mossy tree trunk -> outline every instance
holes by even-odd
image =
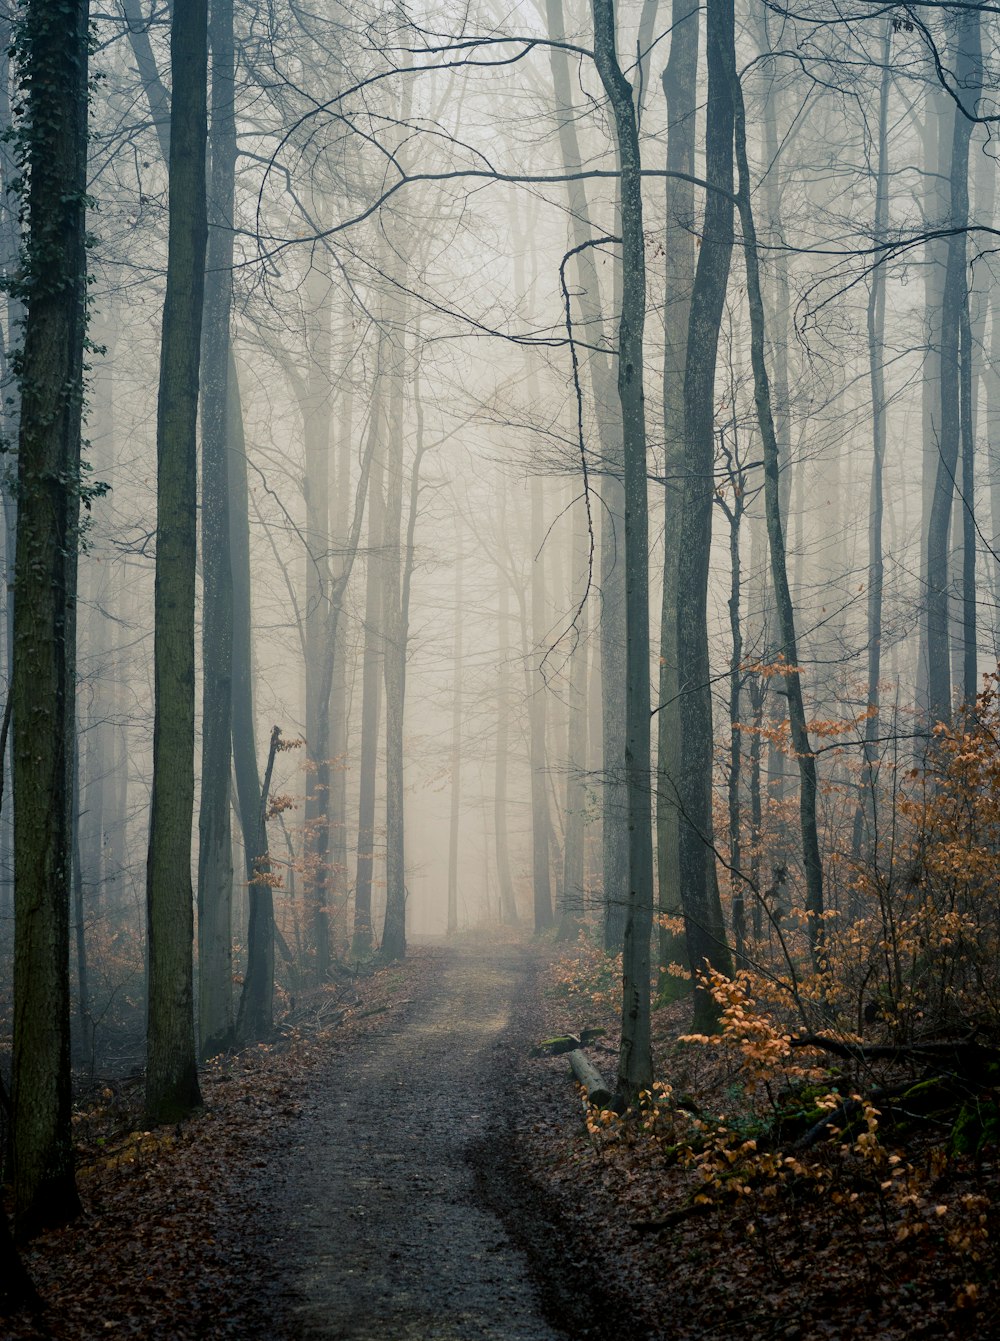
[[[25,322],[20,371],[21,413],[18,446],[18,505],[15,572],[14,642],[17,650],[12,669],[15,902],[14,1021],[12,1083],[15,1217],[18,1234],[27,1235],[77,1214],[71,1129],[69,923],[72,871],[72,811],[75,714],[77,561],[80,496],[80,454],[86,302],[85,236],[88,72],[88,0],[27,0],[14,36],[24,102],[18,146],[27,180],[27,237],[22,258]]]

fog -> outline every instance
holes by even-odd
[[[592,51],[594,22],[586,4],[241,4],[235,5],[234,84],[217,63],[211,92],[208,280],[232,277],[232,296],[202,348],[202,415],[221,358],[228,486],[202,519],[223,546],[227,584],[239,584],[236,535],[249,519],[249,623],[238,600],[228,607],[249,659],[257,774],[263,777],[273,725],[293,747],[275,755],[267,833],[279,950],[275,974],[286,993],[379,949],[393,900],[405,900],[405,940],[500,924],[599,930],[624,895],[607,829],[622,833],[625,546],[616,362],[623,289],[618,140]],[[818,752],[826,856],[851,848],[868,721],[869,748],[907,757],[928,713],[945,718],[996,664],[999,383],[994,362],[992,70],[996,16],[976,16],[976,54],[963,19],[855,4],[836,11],[818,1],[796,7],[736,5],[736,62],[742,81],[785,551],[806,719]],[[648,804],[669,847],[686,812],[675,770],[700,769],[708,801],[698,839],[718,852],[727,924],[735,895],[725,870],[744,864],[759,890],[782,865],[804,887],[795,816],[798,782],[779,670],[785,643],[772,591],[741,217],[716,327],[686,328],[695,263],[723,237],[706,224],[706,98],[704,15],[690,92],[680,71],[686,3],[618,4],[618,51],[639,121],[646,306],[644,347],[652,756],[642,761]],[[89,347],[83,452],[92,484],[79,562],[74,922],[83,926],[91,976],[83,1016],[112,1024],[119,992],[140,1007],[153,746],[153,623],[157,520],[157,389],[167,244],[170,74],[168,6],[128,0],[95,11],[88,178]],[[205,593],[222,579],[202,535],[197,593],[194,887],[214,878],[199,869],[198,818],[206,769],[215,769],[232,838],[221,868],[237,982],[245,969],[249,893],[236,785],[201,750],[207,676],[220,625]],[[705,618],[714,743],[682,762],[668,756],[697,692],[664,570],[693,554],[685,518],[706,541]],[[698,374],[701,340],[709,372],[710,479],[685,450],[683,391]],[[4,471],[8,681],[12,661],[16,487],[11,453]],[[728,819],[733,678],[739,682],[736,802],[744,824],[742,857]],[[8,932],[13,913],[12,810],[2,807],[0,905]],[[4,315],[5,386],[22,316],[13,291]],[[17,256],[17,197],[6,196],[6,270]],[[667,136],[670,83],[687,110]],[[672,905],[662,846],[657,888],[662,910]],[[14,447],[17,403],[8,395],[6,438]],[[246,471],[246,519],[232,480]],[[826,874],[834,904],[841,879],[834,861]]]

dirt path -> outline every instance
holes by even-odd
[[[440,966],[434,995],[410,1002],[365,1044],[322,1071],[289,1145],[269,1167],[261,1201],[274,1209],[269,1226],[269,1265],[279,1286],[280,1331],[289,1335],[379,1341],[440,1338],[452,1341],[543,1341],[568,1334],[546,1322],[525,1253],[512,1240],[499,1216],[484,1204],[484,1176],[474,1174],[471,1158],[501,1139],[503,1115],[512,1098],[503,1081],[509,1076],[511,1035],[531,1026],[522,1009],[533,988],[534,964],[521,948],[494,946],[435,950]]]

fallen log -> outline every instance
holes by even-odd
[[[817,1034],[810,1034],[790,1038],[790,1047],[823,1050],[846,1060],[865,1063],[877,1060],[918,1063],[940,1070],[949,1070],[949,1063],[962,1076],[981,1076],[1000,1062],[1000,1055],[996,1047],[984,1045],[971,1039],[884,1044],[845,1041]]]
[[[551,1056],[559,1055],[588,1046],[606,1032],[602,1029],[596,1028],[586,1028],[581,1030],[579,1036],[571,1034],[554,1037],[543,1041],[531,1050],[530,1056],[534,1057]]]
[[[585,1087],[589,1104],[602,1108],[610,1107],[614,1097],[613,1092],[605,1083],[599,1073],[579,1049],[574,1049],[567,1054],[575,1078]]]

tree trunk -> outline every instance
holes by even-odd
[[[800,825],[806,886],[805,907],[809,922],[809,938],[814,967],[823,968],[823,875],[817,828],[817,765],[808,735],[798,662],[794,614],[788,581],[780,505],[779,453],[766,362],[766,333],[755,227],[750,196],[751,182],[747,157],[745,112],[731,29],[726,58],[735,101],[735,144],[738,173],[737,202],[741,221],[751,327],[751,352],[755,404],[764,457],[765,503],[772,581],[779,625],[779,653],[787,669],[784,674],[792,745],[798,759],[800,782]]]
[[[0,401],[0,435],[5,446],[17,444],[20,415],[20,395],[11,364],[13,338],[23,320],[23,306],[13,286],[8,285],[4,303],[6,320],[0,352],[0,383],[5,389]],[[19,172],[9,141],[0,139],[0,265],[3,274],[12,274],[17,268],[21,256],[17,201],[11,188]],[[0,914],[12,919],[14,910],[13,853],[13,829],[11,793],[12,758],[6,753],[0,761],[0,776],[8,799],[0,818]],[[4,531],[2,554],[7,575],[14,573],[16,564],[16,461],[13,453],[7,453],[0,463],[0,504]],[[11,19],[0,16],[0,127],[11,125],[10,91],[11,87]],[[9,702],[12,687],[14,648],[13,622],[14,592],[9,576],[4,585],[4,609],[0,638],[3,644],[6,694]]]
[[[329,477],[331,410],[331,287],[329,278],[317,265],[318,258],[313,260],[306,282],[307,307],[310,318],[308,337],[308,367],[302,408],[305,454],[305,496],[306,506],[305,553],[306,576],[305,647],[307,782],[305,806],[305,892],[311,908],[317,980],[322,983],[329,974],[331,955],[329,912],[330,740],[330,696],[334,650],[330,638],[331,574],[330,570]]]
[[[864,765],[854,823],[852,853],[855,860],[860,860],[865,819],[875,814],[877,775],[875,741],[879,731],[882,619],[884,568],[882,529],[883,525],[883,480],[886,439],[886,415],[884,374],[885,266],[876,264],[872,274],[867,311],[867,326],[872,415],[872,441],[873,449],[869,507],[867,621],[868,651],[867,704],[869,714],[865,726]],[[888,224],[889,152],[888,123],[891,70],[892,20],[887,17],[884,22],[878,120],[875,213],[872,240],[877,247],[885,238]]]
[[[593,0],[595,63],[613,114],[621,178],[622,288],[618,349],[618,390],[622,416],[625,508],[624,563],[626,582],[626,791],[628,830],[628,895],[623,943],[623,990],[622,1025],[617,1090],[630,1105],[653,1082],[650,1042],[650,943],[653,907],[652,839],[650,793],[650,715],[648,575],[648,517],[645,415],[643,385],[643,335],[645,316],[645,263],[639,143],[632,90],[617,61],[614,0]]]
[[[122,10],[127,24],[129,41],[149,107],[153,126],[157,137],[164,164],[169,163],[171,122],[170,105],[170,95],[160,76],[149,38],[147,26],[139,0],[122,0]]]
[[[248,896],[247,962],[236,1020],[236,1037],[241,1044],[268,1040],[273,1032],[274,940],[274,915],[272,882],[265,835],[261,822],[262,805],[255,737],[256,728],[253,697],[253,644],[248,481],[241,399],[236,365],[230,350],[227,384],[228,422],[228,470],[231,562],[233,582],[232,723],[233,760]]]
[[[381,549],[383,542],[385,506],[383,488],[384,451],[379,439],[381,432],[381,377],[377,375],[371,412],[371,431],[377,444],[370,485],[362,687],[357,863],[355,889],[355,917],[352,953],[355,958],[366,957],[372,949],[372,884],[375,832],[375,803],[379,724],[381,713],[382,604]]]
[[[505,925],[517,925],[518,917],[510,863],[508,827],[508,774],[510,695],[509,641],[510,603],[509,577],[505,569],[498,564],[497,570],[499,589],[498,616],[498,672],[496,710],[496,740],[494,778],[494,827],[497,876],[501,922]]]
[[[334,651],[334,657],[330,707],[330,850],[329,861],[332,899],[345,921],[341,937],[345,946],[350,940],[346,924],[350,882],[348,878],[347,836],[348,714],[348,658],[341,649],[347,647],[348,631],[344,626],[348,613],[342,610],[338,627],[340,645]],[[354,393],[352,380],[347,378],[338,420],[338,437],[332,522],[334,544],[340,549],[347,545],[351,527],[349,506],[354,422],[353,409]],[[345,306],[345,329],[351,331],[349,297]]]
[[[79,1209],[74,1177],[71,1126],[69,939],[72,849],[72,783],[75,727],[75,612],[80,489],[80,455],[86,280],[85,233],[89,32],[87,0],[26,0],[15,50],[24,112],[20,149],[27,176],[28,234],[22,256],[26,310],[20,372],[21,415],[18,448],[18,506],[15,575],[14,641],[17,649],[12,668],[15,895],[14,1008],[12,1083],[15,1221],[20,1236],[73,1217]]]
[[[405,688],[406,633],[401,601],[401,568],[405,558],[402,537],[404,466],[403,422],[405,361],[404,309],[396,298],[392,322],[389,409],[385,449],[386,491],[381,569],[383,578],[382,604],[384,633],[383,660],[386,712],[386,901],[380,952],[385,961],[403,958],[406,945],[405,927],[406,919],[403,731]]]
[[[937,427],[937,463],[927,528],[926,576],[927,605],[925,642],[927,651],[928,705],[931,721],[951,721],[952,685],[949,627],[950,586],[949,553],[952,509],[962,436],[961,329],[968,302],[967,247],[965,229],[969,216],[968,171],[972,124],[958,104],[953,112],[949,182],[948,227],[955,230],[947,239],[943,294],[940,311],[940,423]],[[973,83],[980,74],[980,16],[971,10],[954,16],[953,62],[955,88],[973,109],[978,95]]]
[[[681,769],[681,727],[680,660],[677,619],[680,554],[679,531],[683,494],[683,467],[685,451],[684,385],[691,300],[696,261],[694,184],[667,177],[666,191],[663,401],[664,437],[664,547],[657,727],[656,846],[660,918],[681,918],[680,825],[677,790]],[[670,56],[662,78],[667,107],[667,172],[695,174],[697,85],[700,9],[689,0],[672,0]],[[686,941],[661,922],[659,933],[659,998],[668,1000],[680,992],[684,980],[666,972],[672,962],[688,966]]]
[[[625,504],[623,490],[620,410],[609,357],[598,348],[602,333],[600,286],[589,224],[589,210],[585,182],[578,178],[566,184],[576,268],[579,281],[579,329],[589,345],[585,358],[597,417],[599,461],[590,467],[601,479],[600,620],[599,628],[601,713],[602,874],[604,898],[604,947],[614,953],[621,949],[625,923],[627,874],[627,819],[624,789],[625,765],[625,576],[622,555]],[[566,52],[558,44],[566,40],[562,0],[545,0],[549,34],[554,44],[550,51],[555,101],[561,112],[558,128],[561,156],[567,173],[578,171],[582,163],[574,115],[570,63]]]
[[[458,861],[460,828],[462,745],[463,587],[463,537],[460,517],[456,517],[456,555],[455,564],[451,747],[449,845],[446,931],[449,936],[457,932],[459,923],[459,866]]]
[[[529,706],[529,724],[530,736],[534,930],[538,933],[552,927],[554,920],[551,885],[550,857],[551,825],[547,784],[546,723],[546,689],[542,673],[547,625],[545,606],[544,534],[543,493],[541,479],[534,475],[530,482],[530,527],[532,562],[530,589],[532,660],[531,694]]]
[[[0,1207],[0,1316],[8,1316],[25,1307],[37,1307],[40,1302],[32,1281],[21,1259],[4,1209]]]
[[[703,237],[691,297],[684,388],[685,455],[682,465],[682,498],[678,529],[680,550],[677,578],[677,647],[684,650],[679,672],[680,771],[677,783],[681,893],[689,962],[694,975],[694,1029],[703,1033],[715,1028],[718,1012],[711,994],[699,976],[707,965],[729,975],[733,968],[726,939],[715,865],[712,810],[714,747],[707,617],[708,580],[714,500],[715,378],[718,347],[733,245],[733,93],[726,48],[733,46],[733,0],[709,0],[706,13],[708,74],[706,125],[706,177],[711,188],[706,193]]]
[[[574,631],[570,635],[574,640],[570,658],[566,725],[567,729],[563,890],[559,935],[561,939],[573,939],[585,911],[585,863],[584,852],[587,751],[587,668],[588,640],[587,597],[591,556],[589,518],[584,499],[579,497],[571,506],[573,528],[570,555],[570,600],[576,615]]]
[[[201,393],[202,435],[202,495],[201,518],[203,598],[202,627],[202,741],[198,884],[199,1042],[203,1059],[230,1048],[234,1035],[232,988],[232,917],[233,871],[230,814],[232,715],[233,591],[229,528],[228,435],[229,421],[228,390],[230,329],[232,302],[233,228],[236,155],[233,0],[210,0],[211,96],[211,171],[202,346]]]
[[[742,872],[741,811],[742,734],[741,709],[744,652],[741,613],[741,585],[742,577],[740,547],[742,520],[745,512],[746,480],[738,460],[737,426],[734,413],[732,428],[733,450],[728,459],[730,481],[733,489],[733,504],[723,504],[729,521],[730,581],[729,607],[731,642],[729,685],[729,712],[730,732],[729,753],[728,810],[730,884],[732,892],[732,923],[735,965],[739,970],[749,967],[746,949],[745,879]]]
[[[193,917],[191,879],[194,725],[194,623],[197,511],[196,425],[206,244],[207,22],[206,0],[175,0],[171,30],[172,101],[169,180],[170,210],[166,296],[163,317],[157,425],[157,539],[154,611],[154,667],[155,689],[152,796],[147,873],[149,963],[147,1041],[146,1116],[151,1125],[180,1119],[200,1103],[194,1040],[192,964]]]
[[[960,315],[959,348],[960,376],[960,404],[962,481],[961,496],[963,545],[962,550],[962,599],[963,701],[970,706],[974,704],[979,689],[978,672],[977,600],[976,585],[976,554],[977,536],[975,482],[975,430],[973,404],[973,383],[976,354],[972,334],[969,310],[968,279],[966,275],[967,292],[965,304]]]

